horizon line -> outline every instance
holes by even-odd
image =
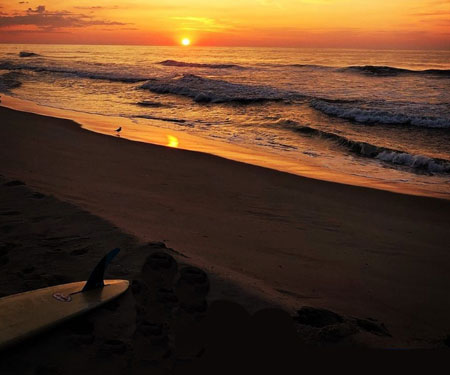
[[[256,46],[236,45],[191,45],[187,47],[176,44],[137,44],[93,43],[40,43],[32,42],[22,43],[6,42],[0,41],[0,44],[17,45],[62,45],[85,46],[119,46],[152,47],[173,47],[189,49],[190,48],[262,48],[278,48],[293,49],[297,48],[302,49],[324,49],[347,50],[367,50],[390,51],[437,51],[450,52],[450,47],[447,49],[425,48],[388,48],[364,47],[366,48],[358,47],[327,47],[323,46],[319,47],[303,46],[280,46],[272,45],[262,46],[254,45]]]

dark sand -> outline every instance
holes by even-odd
[[[59,374],[144,374],[229,373],[229,369],[247,365],[251,374],[259,367],[274,366],[278,371],[287,365],[301,369],[309,362],[315,362],[318,355],[353,357],[356,351],[362,355],[373,355],[372,351],[361,351],[376,338],[382,342],[392,342],[389,333],[381,323],[369,320],[359,320],[319,310],[303,309],[302,315],[293,316],[279,308],[267,307],[267,301],[258,300],[228,282],[209,276],[200,269],[191,266],[175,251],[158,242],[142,244],[104,220],[72,205],[32,190],[21,182],[0,177],[0,296],[86,279],[94,264],[113,246],[119,246],[123,249],[108,269],[107,277],[129,279],[133,283],[128,292],[115,301],[0,353],[0,374],[54,375]],[[226,297],[230,293],[239,295],[256,313],[250,314],[248,309]]]
[[[371,333],[359,326],[357,333],[347,326],[341,326],[331,334],[331,340],[343,345],[363,345],[387,347],[442,347],[444,338],[450,333],[450,302],[448,295],[450,284],[450,255],[448,251],[450,201],[405,195],[314,180],[223,159],[209,155],[140,143],[93,133],[81,129],[73,122],[0,108],[0,142],[1,172],[8,181],[18,179],[39,192],[53,195],[54,211],[46,215],[47,206],[33,209],[35,198],[12,198],[2,193],[2,212],[28,212],[26,219],[7,214],[2,216],[2,238],[11,260],[3,265],[1,293],[8,294],[66,281],[85,279],[91,266],[109,249],[118,246],[126,249],[111,270],[113,277],[133,278],[149,254],[138,249],[162,250],[175,256],[179,261],[198,266],[208,273],[211,285],[207,300],[226,299],[238,302],[251,313],[269,305],[283,307],[292,315],[303,306],[327,308],[347,317],[371,318],[384,323],[391,336]],[[326,333],[310,332],[302,326],[303,339],[313,342],[330,341]],[[37,275],[27,279],[23,269],[34,265],[37,258],[40,263]],[[177,252],[166,250],[160,245],[148,245],[148,241],[163,241]],[[59,253],[52,249],[52,237],[57,238]],[[9,189],[22,189],[24,194],[31,194],[27,187],[17,186]],[[29,259],[28,252],[32,249],[37,253]],[[75,236],[74,243],[66,241]]]

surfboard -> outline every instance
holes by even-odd
[[[120,250],[114,249],[103,258],[95,268],[88,280],[39,289],[0,298],[0,350],[10,346],[36,334],[51,328],[68,320],[102,305],[124,293],[129,288],[129,282],[125,280],[103,280],[104,271],[107,265]]]

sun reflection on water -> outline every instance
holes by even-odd
[[[171,135],[167,135],[167,146],[169,147],[178,148],[179,144],[179,141],[177,137]]]

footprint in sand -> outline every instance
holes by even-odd
[[[167,303],[172,300],[171,296],[174,295],[172,291],[172,287],[174,279],[177,273],[178,265],[174,258],[163,252],[157,251],[148,256],[141,270],[140,276],[139,280],[133,281],[132,290],[136,301],[137,317],[137,325],[144,321],[155,323],[165,323],[167,320],[169,307]]]
[[[188,266],[181,268],[179,272],[177,261],[170,255],[161,251],[156,251],[148,256],[142,268],[139,279],[134,281],[131,288],[136,302],[136,329],[133,340],[134,365],[137,369],[149,362],[159,362],[175,353],[177,358],[193,358],[202,350],[201,340],[186,327],[194,327],[198,318],[204,314],[207,306],[206,299],[209,289],[209,281],[206,273],[195,267]],[[173,339],[178,344],[173,348]]]
[[[195,313],[200,313],[206,311],[207,304],[206,303],[206,297],[209,291],[209,281],[205,272],[198,268],[190,266],[186,266],[180,270],[180,276],[175,287],[175,292],[180,302],[180,307],[188,312]]]
[[[141,273],[141,277],[143,282],[149,287],[153,288],[157,287],[158,288],[171,287],[178,268],[178,264],[173,257],[166,253],[158,251],[148,256],[142,268]]]

